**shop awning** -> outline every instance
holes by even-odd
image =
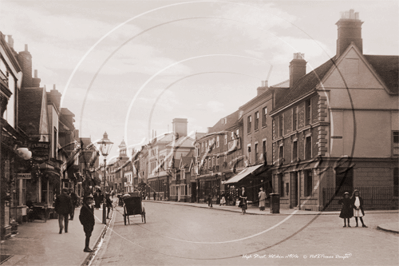
[[[258,165],[249,167],[246,168],[236,175],[231,178],[225,182],[223,183],[226,184],[230,184],[239,182],[241,180],[254,172],[254,171],[263,166],[262,164]]]

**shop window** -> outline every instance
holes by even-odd
[[[289,183],[286,183],[285,186],[285,192],[288,197],[289,194]]]
[[[312,195],[313,185],[313,179],[311,170],[306,170],[305,172],[304,170],[305,180],[305,196],[310,196]]]

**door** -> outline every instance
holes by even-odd
[[[290,182],[291,186],[290,191],[290,208],[293,208],[298,206],[298,177],[297,172],[292,172],[291,175]]]

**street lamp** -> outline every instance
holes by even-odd
[[[99,149],[101,154],[104,158],[104,176],[103,180],[104,184],[103,189],[103,193],[105,192],[104,189],[105,191],[106,172],[106,158],[108,155],[110,150],[111,150],[113,143],[108,138],[108,136],[106,132],[105,132],[102,139],[99,141],[97,143]],[[102,218],[103,224],[106,224],[106,211],[105,196],[103,199],[103,220]]]

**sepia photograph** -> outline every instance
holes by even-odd
[[[65,265],[70,266],[142,265],[399,265],[399,1],[394,0],[111,0],[0,0],[0,265]]]

